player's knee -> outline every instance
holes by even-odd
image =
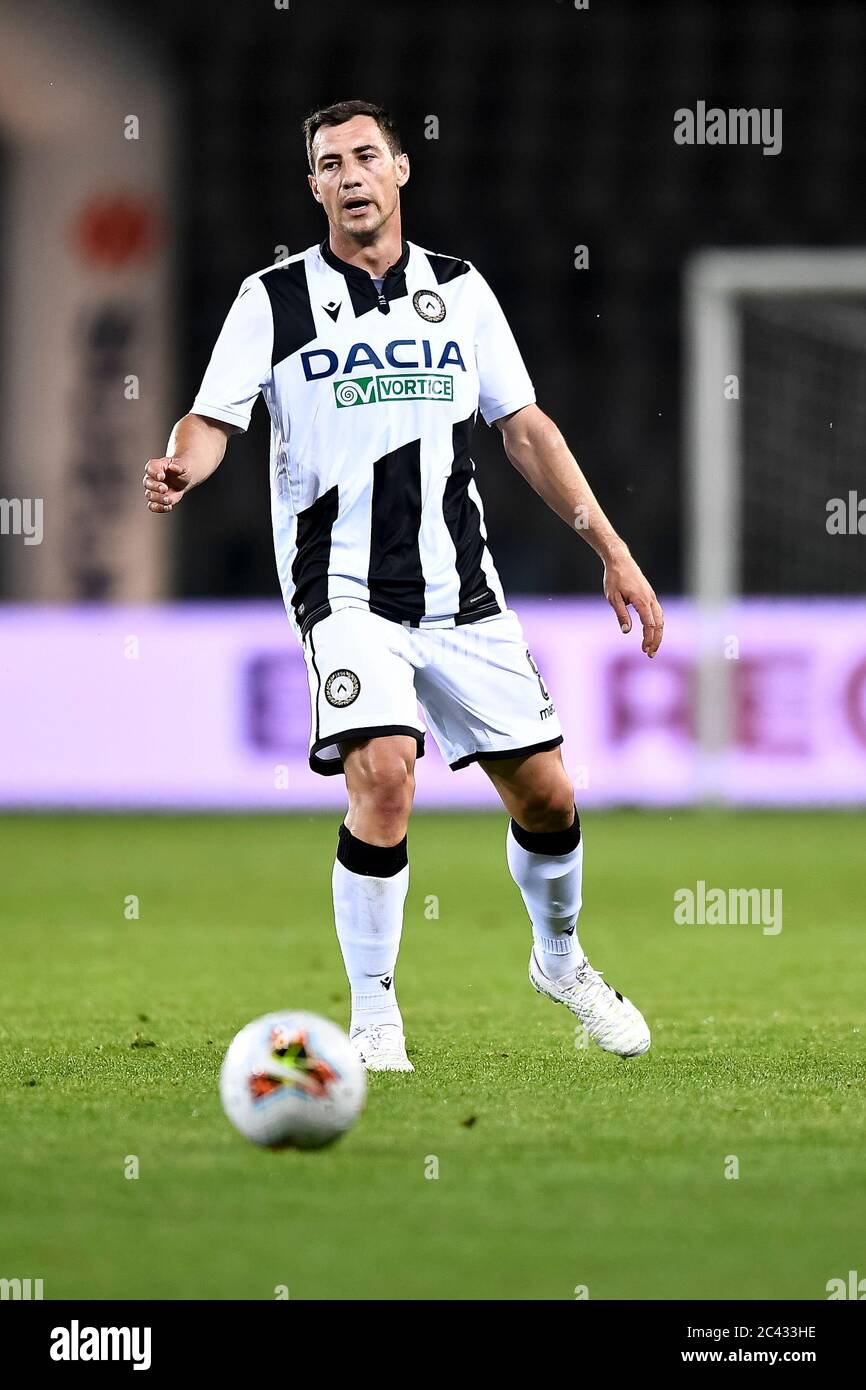
[[[353,761],[352,777],[348,781],[350,804],[366,817],[374,817],[381,828],[392,827],[395,833],[405,833],[405,825],[410,815],[415,788],[413,758],[382,740],[372,740]]]
[[[567,776],[563,775],[533,788],[523,799],[517,819],[523,828],[531,831],[548,832],[568,829],[572,824],[576,813],[573,787]]]
[[[397,822],[406,822],[411,811],[414,792],[414,774],[406,768],[387,767],[372,783],[367,792],[367,799],[371,807],[379,817]]]

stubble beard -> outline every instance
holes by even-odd
[[[377,201],[375,206],[379,216],[371,227],[359,229],[350,224],[341,226],[343,233],[354,240],[360,246],[368,246],[374,243],[387,223],[394,214],[398,205],[398,200],[396,196],[393,203],[388,211],[382,213],[380,205]]]

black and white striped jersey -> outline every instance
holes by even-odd
[[[506,609],[501,584],[487,546],[482,505],[474,479],[469,439],[479,407],[487,424],[534,401],[534,390],[507,321],[489,285],[468,261],[431,253],[408,241],[378,287],[368,272],[337,259],[327,241],[245,279],[228,314],[192,410],[245,430],[256,398],[262,392],[271,417],[271,496],[277,568],[289,618],[301,635],[326,614],[353,604],[410,625],[468,622]]]

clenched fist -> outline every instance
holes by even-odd
[[[188,469],[180,458],[173,457],[165,457],[148,460],[142,481],[148,508],[151,512],[160,513],[171,512],[173,508],[181,499],[192,480]]]

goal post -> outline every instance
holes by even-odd
[[[745,592],[773,595],[862,591],[859,553],[838,547],[829,555],[822,516],[826,500],[859,474],[866,433],[866,249],[776,249],[701,250],[686,265],[683,296],[684,474],[683,504],[685,591],[693,603],[698,633],[696,683],[697,799],[723,800],[724,764],[733,737],[733,667],[724,650],[734,604]]]

